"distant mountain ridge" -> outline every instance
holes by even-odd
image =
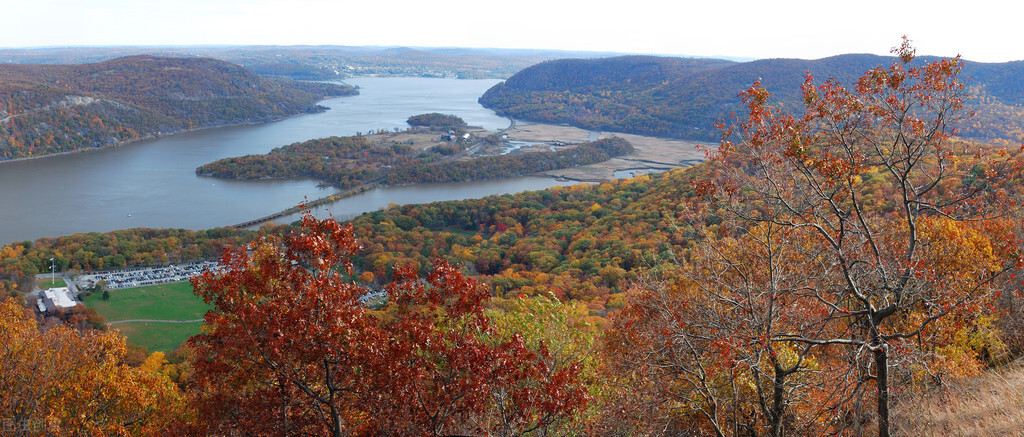
[[[257,46],[132,46],[24,48],[0,49],[0,62],[27,64],[75,64],[99,62],[120,57],[142,54],[169,57],[203,57],[217,59],[240,65],[258,74],[269,77],[283,77],[300,80],[338,80],[348,77],[371,76],[379,77],[402,76],[473,78],[505,78],[525,68],[546,60],[554,59],[622,55],[618,53],[568,51],[533,49],[497,49],[416,47],[311,45],[291,46]]]
[[[739,113],[742,109],[738,94],[759,78],[772,94],[772,99],[790,109],[798,109],[804,73],[810,72],[819,84],[830,77],[850,86],[864,72],[877,66],[892,64],[892,58],[865,54],[848,54],[813,60],[789,59],[769,59],[738,63],[724,60],[643,56],[631,56],[596,59],[569,59],[549,61],[527,68],[488,90],[480,99],[481,104],[501,114],[525,120],[552,123],[564,123],[587,129],[615,131],[686,139],[715,140],[720,133],[712,127],[716,121],[726,120],[732,112]],[[1024,61],[993,64],[965,61],[963,77],[972,79],[968,82],[969,93],[978,96],[970,105],[978,114],[969,124],[960,127],[963,135],[970,137],[1018,139],[1024,132]],[[939,59],[934,57],[920,57],[914,62],[923,63]]]
[[[0,64],[0,161],[99,147],[187,129],[273,120],[296,114],[324,110],[315,103],[324,97],[357,93],[352,87],[328,84],[281,81],[261,77],[237,65],[218,60],[198,58],[169,58],[149,56],[131,56],[97,63],[73,65],[26,65]]]

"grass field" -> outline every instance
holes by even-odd
[[[85,305],[94,309],[109,322],[124,320],[144,319],[161,320],[190,320],[201,319],[210,307],[192,293],[192,287],[188,281],[166,284],[115,290],[110,291],[110,300],[103,300],[100,293],[94,293],[84,299]],[[183,323],[134,322],[111,325],[111,329],[117,329],[127,336],[129,342],[147,347],[151,351],[168,351],[174,349],[190,336],[200,332],[201,322]]]
[[[94,309],[106,318],[108,322],[113,321],[137,319],[176,320],[190,320],[202,318],[205,313],[210,307],[204,303],[192,293],[192,285],[188,282],[173,283],[124,289],[111,290],[109,300],[103,300],[100,293],[94,293],[84,299],[85,305]]]
[[[52,282],[50,278],[43,279],[37,280],[37,284],[41,289],[58,288],[63,287],[67,287],[67,283],[62,279],[56,278]]]
[[[175,349],[191,336],[199,333],[203,322],[182,323],[130,322],[111,325],[109,329],[116,329],[126,336],[129,342],[135,344],[147,347],[150,352],[161,351],[170,351]]]

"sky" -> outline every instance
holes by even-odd
[[[889,0],[834,1],[706,0],[520,0],[514,1],[468,0],[13,0],[4,6],[0,47],[139,45],[350,45],[551,49],[698,56],[724,56],[744,58],[794,58],[815,59],[845,53],[871,53],[885,55],[907,34],[920,55],[955,56],[978,62],[1024,61],[1024,28],[1015,2],[984,0],[949,2],[942,0],[923,1]]]

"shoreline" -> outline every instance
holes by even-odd
[[[615,157],[598,163],[562,169],[545,171],[498,180],[532,176],[553,179],[557,181],[588,184],[607,182],[617,178],[613,175],[617,171],[640,170],[656,166],[661,170],[690,166],[704,161],[704,153],[694,147],[695,143],[690,142],[629,134],[596,132],[600,137],[617,136],[626,138],[638,149],[630,155]],[[540,123],[522,124],[512,117],[506,117],[510,123],[509,127],[487,132],[506,134],[510,140],[514,138],[527,141],[553,141],[582,143],[590,140],[595,132],[583,130],[575,127],[554,125]],[[249,229],[267,222],[310,208],[339,201],[379,187],[398,187],[431,184],[422,182],[387,185],[381,184],[379,179],[346,190],[305,202],[302,209],[299,205],[261,217],[226,227]],[[208,177],[219,178],[211,175],[203,175]],[[259,178],[255,180],[277,178]],[[322,184],[330,186],[321,180]],[[459,181],[464,183],[473,181]]]
[[[172,136],[211,129],[264,124],[277,122],[304,115],[315,114],[323,111],[317,112],[304,112],[264,121],[246,121],[242,122],[200,127],[180,130],[162,134],[148,134],[132,140],[116,142],[101,146],[65,151],[43,155],[9,159],[5,160],[0,160],[0,166],[11,163],[58,157],[82,153],[87,153],[123,147],[142,142]],[[334,97],[326,97],[316,102],[317,107],[322,102],[328,99],[342,96],[336,96]]]
[[[306,201],[301,204],[261,217],[233,225],[226,225],[221,227],[253,230],[259,226],[271,221],[317,207],[334,203],[380,188],[399,188],[418,185],[450,184],[471,183],[476,181],[447,182],[435,183],[413,183],[390,185],[381,184],[378,180],[315,199]],[[566,178],[550,175],[542,172],[505,178],[485,180],[480,181],[498,181],[533,177],[556,180],[562,182],[585,183],[597,183],[609,181],[606,179],[594,179],[590,180],[584,179]]]

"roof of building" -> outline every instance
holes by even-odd
[[[52,301],[55,306],[59,308],[70,308],[76,306],[77,302],[71,297],[70,290],[66,287],[58,287],[45,290],[42,293],[43,298]]]

